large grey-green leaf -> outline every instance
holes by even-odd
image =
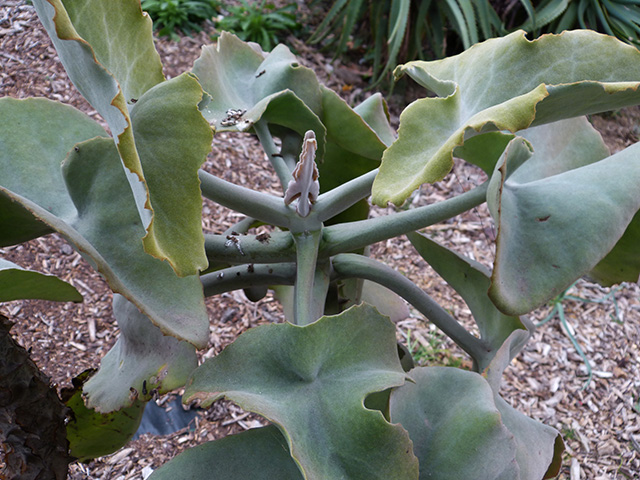
[[[81,294],[71,285],[52,275],[43,274],[39,272],[22,269],[17,265],[4,259],[0,258],[0,302],[10,301],[20,299],[41,299],[53,301],[66,301],[81,302],[83,298]]]
[[[514,331],[520,331],[521,344],[526,342],[530,335],[527,327],[523,320],[514,316],[508,316],[499,311],[491,301],[487,293],[490,286],[490,271],[481,264],[442,246],[424,236],[417,233],[412,233],[407,235],[412,244],[418,252],[447,282],[451,286],[457,291],[467,304],[479,329],[481,338],[486,343],[487,349],[483,358],[475,358],[479,370],[486,368],[496,352]]]
[[[6,189],[26,198],[58,216],[71,218],[75,213],[75,208],[69,196],[60,167],[68,152],[72,150],[75,144],[99,136],[105,137],[106,133],[100,125],[81,112],[72,107],[41,98],[20,100],[9,97],[0,98],[0,183],[6,198]],[[0,229],[3,246],[15,238],[12,232],[14,228],[22,228],[20,224]],[[33,218],[34,231],[42,230],[47,233],[47,229],[37,226],[44,225]],[[24,236],[21,241],[36,237]],[[19,220],[27,221],[26,211],[24,217]],[[21,204],[9,200],[16,205]]]
[[[150,476],[148,480],[170,480],[191,478],[196,479],[227,480],[303,480],[303,477],[290,454],[286,439],[275,426],[267,426],[232,435],[188,449],[158,469]]]
[[[142,12],[139,1],[131,0],[61,0],[64,6],[71,22],[80,37],[90,45],[95,53],[97,61],[109,71],[118,83],[128,103],[132,104],[148,90],[164,80],[160,58],[154,46],[152,31],[152,23],[150,17]]]
[[[206,361],[195,373],[185,392],[186,401],[198,399],[207,405],[224,396],[236,402],[245,409],[259,413],[279,426],[287,439],[293,456],[308,479],[393,479],[417,478],[418,467],[405,431],[398,426],[387,423],[380,412],[366,409],[362,404],[368,394],[404,384],[405,376],[399,361],[393,324],[369,305],[354,307],[335,317],[325,317],[305,327],[282,324],[257,327],[243,334],[218,356]]]
[[[128,177],[140,215],[146,226],[151,218],[150,212],[146,211],[147,193],[135,144],[128,108],[131,98],[126,98],[118,82],[109,68],[100,62],[99,57],[115,67],[122,62],[118,70],[125,72],[132,58],[128,54],[138,55],[137,48],[131,48],[131,41],[142,45],[151,41],[151,49],[140,57],[148,57],[149,53],[159,65],[159,59],[153,47],[149,19],[143,17],[139,5],[137,12],[128,8],[126,14],[121,17],[121,21],[113,18],[121,13],[102,0],[92,0],[85,2],[70,0],[66,2],[76,18],[72,18],[62,0],[34,0],[34,7],[52,41],[60,59],[73,83],[87,100],[106,121],[117,146],[123,163],[135,175]],[[130,93],[142,94],[148,87],[162,79],[153,80],[157,73],[157,65],[149,71],[150,84],[145,80],[131,83]],[[139,20],[143,20],[143,30],[129,29],[128,35],[119,35],[109,28],[109,20],[119,27],[134,26]],[[94,40],[98,40],[96,48],[80,35],[78,28]],[[123,0],[130,6],[135,7],[134,0]],[[144,75],[144,69],[140,69],[137,79]],[[90,8],[82,9],[83,3]],[[74,20],[79,22],[77,30]],[[131,62],[134,67],[138,64]]]
[[[495,404],[502,417],[503,423],[514,436],[516,444],[516,459],[520,469],[520,478],[524,480],[533,480],[557,478],[562,464],[562,454],[564,450],[564,443],[560,434],[557,430],[533,419],[516,410],[503,399],[496,394]]]
[[[452,151],[472,136],[491,131],[516,131],[566,118],[618,108],[622,106],[640,103],[640,53],[635,48],[594,32],[581,30],[557,35],[546,35],[532,41],[526,39],[523,31],[483,42],[456,56],[432,62],[413,61],[396,69],[396,76],[407,74],[439,97],[419,99],[404,110],[400,119],[399,139],[385,152],[380,172],[373,187],[373,202],[382,206],[390,202],[401,204],[420,184],[441,180],[452,168]]]
[[[506,314],[517,315],[528,312],[564,291],[573,281],[590,271],[617,243],[640,208],[640,195],[637,188],[640,181],[640,145],[635,145],[602,160],[606,151],[598,134],[582,119],[573,119],[525,132],[535,151],[522,139],[513,140],[498,163],[487,194],[489,208],[498,226],[496,256],[489,295],[498,308]]]
[[[392,391],[390,399],[390,413],[392,421],[399,422],[408,430],[414,446],[414,451],[420,462],[420,478],[428,478],[436,480],[462,479],[503,480],[539,480],[557,475],[563,446],[557,431],[521,414],[507,404],[480,374],[449,367],[419,367],[410,371],[409,375],[414,381]]]
[[[500,414],[495,404],[493,392],[488,384],[479,374],[450,367],[418,367],[408,372],[414,383],[409,383],[392,391],[390,401],[391,421],[401,423],[412,439],[414,452],[420,461],[420,478],[439,480],[461,479],[504,480],[519,480],[519,470],[516,460],[516,448],[513,436],[502,422]]]
[[[191,75],[184,75],[165,82],[159,57],[154,48],[150,18],[142,12],[139,1],[71,0],[36,0],[35,5],[41,20],[48,32],[71,79],[85,97],[107,121],[132,189],[140,217],[147,232],[144,243],[146,251],[159,258],[168,260],[180,276],[194,275],[207,266],[201,229],[201,201],[197,171],[210,149],[212,132],[197,108],[204,96],[199,84]]]
[[[501,415],[503,423],[511,432],[514,436],[516,448],[516,458],[520,471],[520,478],[534,480],[550,478],[554,478],[558,475],[561,464],[564,445],[560,433],[555,429],[526,416],[509,405],[499,394],[503,373],[513,358],[514,350],[518,351],[517,345],[521,344],[518,332],[514,332],[497,351],[490,364],[482,373],[494,394],[495,404]]]
[[[138,400],[148,401],[153,395],[153,391],[163,394],[184,385],[190,375],[197,366],[197,359],[193,345],[164,335],[138,308],[119,295],[114,295],[113,309],[120,331],[120,335],[115,345],[102,360],[100,370],[85,383],[84,390],[87,406],[101,413],[113,412],[132,405]]]
[[[151,205],[154,215],[144,239],[145,250],[155,257],[168,260],[178,275],[183,276],[196,274],[207,267],[208,263],[204,249],[204,236],[202,230],[202,201],[198,171],[210,150],[213,133],[198,109],[203,93],[199,84],[192,74],[186,73],[152,88],[139,99],[131,111],[131,118],[136,139],[136,146],[143,167]]]
[[[303,136],[307,130],[315,130],[320,157],[324,152],[324,128],[318,119],[322,106],[320,84],[312,71],[300,65],[295,57],[284,45],[280,45],[268,54],[224,31],[219,38],[217,45],[205,47],[199,59],[194,63],[193,72],[198,78],[203,88],[211,97],[211,101],[202,106],[203,116],[219,131],[245,131],[262,118],[268,123],[286,127]]]
[[[587,275],[591,279],[605,286],[610,286],[617,283],[626,282],[640,282],[640,276],[640,239],[640,211],[634,217],[623,235],[615,246]]]
[[[141,239],[144,233],[116,148],[110,139],[100,138],[82,141],[105,132],[96,123],[73,108],[42,99],[18,100],[8,98],[0,100],[0,172],[1,192],[4,199],[21,207],[23,215],[28,211],[34,219],[63,234],[105,277],[112,289],[126,296],[166,333],[202,346],[208,341],[208,318],[204,305],[202,286],[197,276],[178,278],[169,265],[146,254],[143,249]],[[0,232],[10,232],[15,226],[11,223],[2,223]],[[60,165],[68,150],[71,150],[62,170]],[[10,216],[1,220],[10,222],[16,218]],[[74,146],[74,138],[83,143]]]

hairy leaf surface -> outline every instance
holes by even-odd
[[[81,93],[107,122],[126,172],[143,225],[147,232],[144,245],[147,252],[161,259],[166,259],[180,276],[194,275],[208,266],[204,250],[204,240],[200,229],[201,215],[201,202],[197,172],[210,149],[212,133],[198,109],[204,94],[196,79],[187,74],[165,82],[159,57],[154,47],[150,18],[142,12],[137,0],[120,0],[116,2],[67,0],[36,0],[34,4],[41,20],[48,32],[69,76]]]
[[[496,256],[489,295],[497,306],[506,314],[517,315],[530,311],[562,292],[579,277],[588,273],[617,243],[640,208],[640,197],[637,187],[640,181],[640,148],[637,144],[609,157],[600,137],[584,119],[572,119],[524,132],[531,144],[520,138],[512,141],[496,167],[487,196],[489,208],[497,224]]]
[[[640,103],[640,53],[635,48],[594,32],[582,30],[555,35],[546,35],[534,41],[528,41],[522,31],[478,44],[457,56],[430,62],[416,61],[397,67],[396,76],[407,74],[421,85],[435,93],[437,97],[418,100],[405,109],[400,118],[399,138],[385,153],[380,171],[373,188],[373,202],[381,206],[391,202],[399,206],[420,184],[441,180],[451,169],[453,164],[452,151],[472,136],[493,131],[515,132],[533,126],[581,115],[609,110]]]
[[[563,449],[558,432],[518,412],[507,404],[480,374],[449,367],[419,367],[410,371],[409,376],[415,381],[392,391],[390,402],[391,421],[400,423],[408,430],[413,443],[414,451],[420,462],[420,477],[446,480],[454,478],[481,478],[485,480],[539,480],[543,478],[552,478],[557,472],[558,462]],[[507,356],[510,349],[507,343]]]
[[[494,395],[488,383],[479,374],[449,367],[417,367],[407,374],[415,381],[392,391],[390,402],[391,421],[400,423],[407,429],[413,443],[413,449],[420,462],[420,477],[439,480],[476,478],[486,480],[514,480],[519,478],[518,473],[519,469],[515,458],[516,448],[513,436],[503,424],[494,400]]]
[[[346,478],[359,479],[417,478],[417,464],[406,433],[402,428],[387,423],[380,412],[366,409],[362,404],[368,394],[403,384],[405,377],[398,356],[393,323],[368,306],[354,307],[335,317],[325,317],[305,327],[282,324],[257,327],[243,334],[218,356],[205,362],[195,373],[185,393],[186,401],[198,399],[207,405],[224,396],[236,402],[245,409],[259,413],[279,426],[287,439],[294,457],[308,479]]]
[[[166,393],[185,384],[189,376],[197,366],[197,359],[193,345],[170,336],[166,336],[134,305],[121,296],[115,294],[113,302],[113,310],[120,331],[120,335],[115,345],[102,360],[100,370],[85,383],[84,391],[87,396],[87,405],[101,412],[109,412],[133,405],[137,399],[148,400],[152,397],[154,390],[161,394]]]
[[[24,213],[29,212],[33,220],[59,232],[81,252],[105,278],[113,290],[126,296],[166,333],[201,346],[208,340],[208,317],[205,311],[202,286],[197,276],[179,278],[168,264],[152,257],[144,252],[141,240],[144,233],[116,148],[109,138],[96,138],[74,145],[74,138],[80,141],[105,133],[96,123],[73,108],[42,99],[17,100],[8,98],[0,100],[0,118],[12,120],[0,122],[0,141],[3,147],[0,151],[0,191],[5,202],[19,205]],[[1,224],[0,232],[12,232],[13,223]],[[70,149],[69,155],[61,169],[61,164]]]

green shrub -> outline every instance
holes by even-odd
[[[348,41],[365,49],[364,58],[372,64],[372,83],[378,83],[400,61],[440,58],[457,53],[482,40],[503,35],[518,29],[522,29],[537,36],[543,33],[557,33],[574,28],[591,29],[614,36],[628,43],[640,44],[640,6],[633,0],[545,0],[534,2],[527,0],[504,2],[493,0],[393,0],[376,1],[352,0],[336,0],[309,40],[313,44],[321,43],[328,49],[333,49],[335,57],[346,54]]]
[[[553,32],[557,33],[570,29],[578,28],[595,30],[618,38],[628,43],[636,45],[640,44],[640,6],[636,1],[622,0],[542,0],[536,7],[536,17],[531,19],[521,27],[528,31],[541,32]]]
[[[265,0],[250,3],[245,0],[241,0],[241,5],[230,5],[225,7],[228,13],[217,22],[216,26],[219,30],[226,31],[236,34],[241,40],[256,42],[265,50],[271,50],[283,35],[300,27],[296,20],[296,5],[292,3],[279,8]]]
[[[201,31],[203,22],[211,19],[219,13],[220,3],[218,0],[142,0],[142,9],[150,15],[154,22],[154,27],[161,36],[170,36],[174,39],[177,39],[176,32],[182,32],[188,34]]]

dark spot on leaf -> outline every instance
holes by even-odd
[[[261,70],[256,76],[256,78],[258,78],[267,72],[265,71],[267,70]]]
[[[535,219],[539,222],[545,222],[549,219],[551,215],[546,215],[548,216],[540,217],[539,217]]]
[[[79,147],[75,146],[74,149],[75,152],[79,152]]]
[[[249,264],[247,267],[247,272],[250,273],[254,273],[254,266],[253,264]]]

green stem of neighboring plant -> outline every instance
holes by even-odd
[[[472,335],[427,294],[410,280],[388,266],[370,258],[355,254],[339,254],[334,257],[332,262],[335,273],[343,278],[361,278],[375,282],[388,288],[406,300],[426,317],[430,321],[457,344],[474,359],[480,364],[479,360],[485,357],[488,353],[481,340]]]
[[[279,179],[284,193],[285,192],[289,182],[292,178],[291,172],[275,143],[266,123],[260,119],[253,127],[262,146],[267,156]]]
[[[321,257],[357,250],[371,244],[421,229],[439,222],[446,220],[475,207],[485,202],[488,183],[485,183],[465,193],[438,203],[424,206],[388,215],[355,222],[345,223],[326,227],[323,232],[323,244],[320,253]]]
[[[250,264],[231,267],[200,276],[203,286],[205,296],[210,296],[241,289],[257,286],[278,285],[293,285],[295,280],[296,271],[296,267],[294,263],[279,263],[275,264],[268,264],[256,265]]]
[[[585,390],[591,382],[593,375],[592,368],[588,358],[582,349],[574,335],[572,333],[564,314],[564,308],[562,304],[560,304],[557,312],[560,319],[562,325],[565,331],[576,351],[582,359],[585,365],[587,371],[588,377],[585,383],[582,388],[582,390]]]
[[[315,286],[317,262],[318,258],[318,249],[321,237],[321,230],[310,232],[305,232],[294,234],[294,239],[296,246],[296,259],[297,269],[295,285],[294,302],[294,320],[297,325],[306,325],[311,323],[318,319],[323,314],[324,304],[324,296],[320,302]]]
[[[269,224],[289,228],[291,219],[296,212],[285,205],[283,199],[272,195],[257,191],[228,182],[200,169],[199,173],[202,195],[224,206]]]

